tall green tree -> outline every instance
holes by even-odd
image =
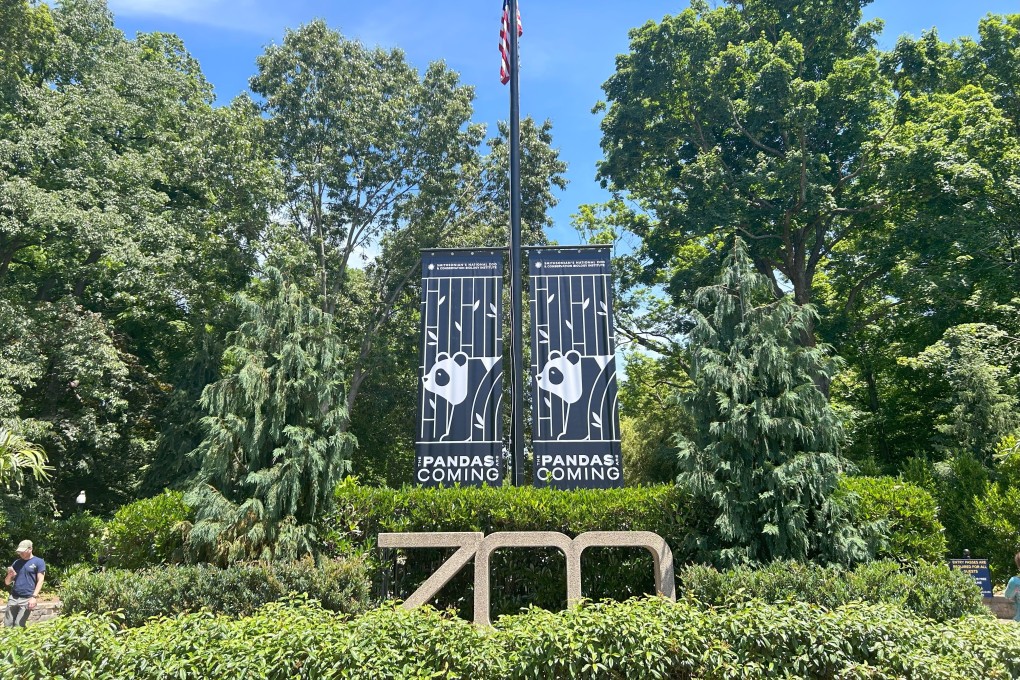
[[[949,329],[938,342],[928,347],[916,357],[905,359],[905,363],[916,370],[920,379],[936,386],[929,393],[940,393],[941,398],[930,404],[936,414],[933,447],[949,453],[966,452],[991,468],[993,455],[1001,441],[1020,427],[1017,392],[1020,385],[1020,374],[1015,374],[1013,369],[1020,361],[1020,350],[1009,336],[997,327],[985,324],[964,324]]]
[[[202,390],[186,383],[187,367],[201,353],[206,332],[223,337],[218,314],[232,293],[248,283],[268,208],[264,186],[272,186],[273,166],[252,149],[250,131],[257,128],[259,110],[243,102],[214,110],[211,88],[179,39],[168,34],[141,34],[131,41],[119,33],[103,0],[67,0],[48,12],[41,5],[12,11],[11,19],[37,27],[5,45],[4,64],[8,88],[0,118],[0,315],[13,323],[0,325],[1,362],[13,370],[0,371],[0,421],[28,434],[46,448],[54,467],[53,490],[59,506],[69,511],[79,490],[87,489],[91,507],[105,511],[132,498],[151,469],[168,405],[180,389]]]
[[[946,375],[962,376],[980,363],[1002,367],[1006,374],[997,381],[1007,402],[1017,395],[1008,378],[1017,376],[1017,363],[980,359],[971,351],[945,353],[944,339],[967,340],[962,329],[994,326],[1008,337],[1017,337],[1020,242],[1020,150],[1014,93],[1019,85],[1017,71],[1006,67],[1020,47],[1019,17],[987,17],[979,23],[978,40],[966,38],[946,43],[932,30],[918,39],[901,38],[892,52],[882,57],[882,69],[894,87],[896,124],[888,137],[889,150],[884,181],[890,192],[889,219],[897,228],[848,242],[828,258],[825,283],[816,290],[821,308],[829,314],[822,333],[849,363],[832,395],[856,415],[848,454],[858,460],[868,459],[892,473],[913,455],[938,460],[954,452],[968,451],[987,463],[989,447],[1000,433],[992,418],[976,418],[990,428],[982,435],[956,428],[957,440],[947,430],[945,405],[981,398],[956,390],[952,398]],[[931,359],[945,357],[941,369],[923,369],[917,358]],[[975,436],[986,444],[974,449]]]
[[[747,241],[749,255],[777,298],[789,292],[799,305],[812,302],[814,282],[826,258],[845,240],[884,228],[887,198],[878,179],[883,163],[882,142],[891,125],[891,89],[880,71],[873,38],[881,22],[861,23],[862,9],[870,0],[807,2],[788,0],[729,0],[713,10],[702,0],[694,0],[690,9],[632,31],[630,52],[618,58],[616,73],[603,85],[609,104],[602,124],[605,159],[598,170],[604,185],[633,199],[652,219],[634,221],[651,278],[665,271],[669,292],[680,305],[688,305],[695,289],[708,283],[721,264],[726,236],[737,232]],[[813,321],[807,321],[804,342],[814,342]]]
[[[247,559],[291,559],[317,552],[314,524],[330,502],[335,485],[348,469],[355,438],[343,430],[347,418],[344,379],[344,351],[331,316],[325,313],[280,272],[269,269],[260,300],[241,294],[236,299],[242,323],[229,337],[230,345],[224,354],[223,378],[205,388],[200,402],[208,415],[202,421],[207,434],[194,453],[201,466],[187,499],[197,517],[188,539],[197,557],[223,563]]]
[[[830,498],[846,465],[839,453],[842,426],[813,379],[820,374],[831,375],[834,361],[824,348],[803,346],[798,339],[813,320],[815,311],[786,297],[776,300],[765,277],[758,274],[742,240],[736,237],[717,284],[700,289],[696,295],[695,327],[691,337],[693,390],[687,402],[695,421],[696,435],[683,443],[678,458],[681,471],[678,481],[690,490],[697,504],[708,511],[709,522],[696,536],[702,553],[721,565],[764,563],[779,559],[818,559],[848,562],[866,557],[866,547],[847,516]]]
[[[808,2],[789,0],[733,1],[714,6],[696,0],[689,10],[633,31],[630,52],[619,58],[616,73],[607,81],[601,178],[619,199],[582,217],[621,236],[633,234],[641,240],[625,263],[621,332],[656,352],[683,353],[674,340],[688,331],[683,312],[721,264],[729,233],[742,235],[758,272],[769,280],[773,295],[816,305],[820,321],[808,324],[802,342],[829,342],[848,363],[831,391],[850,433],[849,455],[866,465],[894,473],[911,456],[941,457],[948,449],[931,403],[942,403],[943,391],[935,381],[919,381],[908,360],[935,346],[949,329],[971,323],[991,324],[1018,338],[1018,204],[1017,101],[1020,16],[988,17],[980,22],[977,38],[943,43],[934,32],[901,40],[889,55],[875,50],[874,37],[882,22],[861,22],[866,1]],[[665,313],[645,287],[656,287],[674,304]]]
[[[313,258],[312,272],[321,309],[332,313],[343,302],[349,271],[362,256],[403,225],[413,211],[447,206],[458,189],[456,179],[461,164],[473,162],[473,147],[481,141],[482,128],[468,124],[473,90],[458,83],[457,75],[438,62],[420,76],[399,50],[370,49],[330,28],[318,20],[286,33],[281,44],[269,47],[257,60],[259,71],[251,80],[252,90],[264,99],[263,109],[268,117],[267,131],[284,174],[286,215]]]
[[[690,414],[682,401],[683,394],[692,388],[686,363],[678,366],[677,354],[654,357],[639,350],[625,353],[626,376],[619,389],[621,429],[621,449],[624,467],[624,482],[629,485],[662,483],[675,481],[677,474],[677,432],[689,437],[694,432]]]

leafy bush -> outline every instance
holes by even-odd
[[[156,496],[136,501],[121,507],[107,525],[105,549],[109,567],[129,569],[140,569],[145,567],[183,561],[184,530],[191,515],[190,509],[185,503],[181,492],[167,490]]]
[[[947,461],[934,466],[936,477],[936,497],[939,507],[939,517],[946,529],[949,555],[961,558],[964,550],[970,550],[972,555],[979,557],[987,554],[989,538],[975,520],[976,514],[976,501],[986,494],[989,484],[989,476],[987,468],[971,454],[966,453],[953,456]]]
[[[47,565],[46,585],[55,588],[60,586],[67,575],[78,569],[88,569],[95,566],[101,549],[104,524],[101,519],[88,513],[82,513],[60,520],[50,520],[41,525],[47,529],[42,534],[41,542],[34,541],[36,554],[44,558]]]
[[[1017,571],[1013,557],[1020,549],[1020,487],[1014,486],[1003,487],[992,483],[987,488],[984,496],[975,500],[975,522],[983,531],[986,537],[987,553],[975,556],[982,557],[987,555],[993,580],[997,582],[1004,582]]]
[[[737,568],[721,572],[707,566],[698,565],[688,566],[678,573],[678,592],[707,605],[721,606],[757,600],[775,604],[786,602],[808,602],[832,609],[853,602],[883,603],[899,606],[919,616],[944,621],[967,615],[990,616],[989,610],[984,606],[980,589],[972,578],[943,564],[918,563],[907,569],[892,561],[880,561],[859,566],[850,572],[838,566],[829,567],[793,562],[776,562],[762,569]]]
[[[262,563],[239,564],[223,569],[208,565],[153,568],[138,571],[110,570],[99,572],[78,572],[69,577],[60,591],[64,613],[94,612],[99,613],[121,611],[123,626],[139,626],[151,617],[203,610],[235,616],[249,615],[264,604],[281,599],[292,593],[302,593],[320,602],[326,610],[341,612],[363,611],[369,599],[370,583],[366,562],[358,557],[345,560],[324,560],[317,564],[310,559],[295,562],[270,564]]]
[[[996,483],[988,485],[983,496],[974,500],[975,512],[974,523],[984,538],[984,549],[979,557],[988,556],[993,580],[1000,583],[1004,582],[1017,571],[1013,556],[1020,550],[1020,441],[1013,434],[1002,439],[998,444],[995,457],[997,477]]]
[[[386,606],[352,619],[297,601],[272,603],[247,618],[190,614],[153,622],[141,628],[118,630],[107,617],[95,615],[63,617],[47,625],[0,631],[0,663],[5,677],[153,678],[210,679],[246,677],[371,678],[469,677],[479,680],[513,678],[624,678],[761,679],[779,677],[815,679],[848,678],[921,678],[939,680],[1020,677],[1020,627],[1004,626],[988,618],[965,618],[943,623],[916,617],[894,606],[852,603],[831,610],[804,602],[776,604],[752,601],[725,607],[709,607],[694,601],[671,602],[652,598],[619,603],[585,604],[556,614],[536,609],[499,620],[493,630],[480,629],[469,622],[425,608],[408,611]]]
[[[63,520],[52,520],[49,524],[48,534],[43,537],[41,545],[37,546],[37,551],[45,550],[45,557],[49,563],[66,567],[77,564],[96,565],[101,548],[104,524],[101,519],[87,512],[73,515]]]
[[[941,561],[945,557],[947,546],[944,528],[938,518],[938,508],[931,494],[914,484],[891,477],[844,477],[839,484],[838,495],[846,503],[858,525],[878,525],[879,531],[874,537],[872,548],[876,557],[907,561],[925,560],[930,562]]]
[[[324,533],[333,551],[374,546],[378,533],[386,532],[476,531],[488,534],[500,531],[557,531],[572,537],[589,530],[647,530],[661,535],[675,551],[684,545],[691,510],[687,495],[671,485],[604,490],[557,491],[532,487],[434,488],[406,487],[400,490],[363,487],[350,479],[338,486],[334,512],[324,521]],[[553,548],[495,551],[490,562],[491,581],[500,585],[492,591],[492,615],[516,613],[529,604],[558,611],[566,605],[565,559],[561,552]],[[654,592],[652,557],[643,549],[593,548],[585,552],[582,587],[585,596],[597,599],[608,597],[623,598]],[[406,598],[452,554],[452,550],[408,550],[398,557],[393,550],[382,556],[379,587],[388,587],[393,596]],[[440,592],[434,604],[441,608],[456,607],[466,617],[472,607],[473,571],[466,567]],[[689,556],[675,553],[676,561],[684,562]]]

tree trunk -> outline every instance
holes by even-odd
[[[0,282],[4,279],[6,275],[14,256],[14,250],[4,253],[2,259],[0,259]]]
[[[794,300],[799,305],[806,305],[811,303],[811,279],[808,275],[802,255],[802,250],[796,249],[794,259],[794,266],[792,282],[794,291]],[[799,341],[801,346],[812,348],[817,347],[817,342],[814,319],[808,319],[806,327],[801,334]],[[819,373],[814,378],[815,385],[824,396],[829,400],[831,389],[831,380],[825,373]]]
[[[869,412],[873,415],[876,425],[875,431],[878,456],[879,460],[889,460],[890,450],[884,427],[884,420],[881,415],[881,405],[877,388],[877,381],[874,373],[870,366],[865,369],[864,374],[865,383],[867,388]]]
[[[88,282],[88,272],[86,271],[80,276],[75,285],[73,295],[76,299],[80,299],[83,295],[86,286]],[[96,263],[100,258],[103,251],[97,249],[93,249],[81,266],[88,267]]]

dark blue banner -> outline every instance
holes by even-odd
[[[423,253],[418,418],[415,450],[416,456],[415,481],[425,486],[501,484],[503,475],[502,426],[500,414],[502,391],[501,293],[502,287],[502,257],[501,253],[447,252],[436,251]]]
[[[529,251],[532,366],[534,485],[563,489],[620,487],[623,483],[617,399],[615,343],[612,309],[609,249],[550,248]]]

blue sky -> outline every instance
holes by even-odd
[[[443,60],[461,75],[463,81],[476,87],[475,119],[494,130],[496,121],[508,118],[508,88],[498,83],[498,34],[502,0],[337,0],[333,2],[246,0],[109,0],[117,25],[131,37],[139,31],[176,32],[198,60],[222,103],[247,89],[247,80],[255,71],[255,59],[268,44],[280,42],[285,30],[320,17],[345,35],[372,46],[400,47],[414,65],[423,68],[431,61]],[[628,51],[628,30],[688,7],[686,1],[642,0],[520,0],[524,35],[521,41],[521,114],[553,121],[554,140],[568,166],[569,185],[553,214],[556,224],[551,237],[564,244],[578,242],[569,220],[580,204],[603,201],[607,197],[594,179],[596,162],[601,158],[599,120],[590,110],[602,96],[601,85],[613,73],[616,55]],[[975,34],[979,19],[989,13],[1020,12],[1018,0],[979,0],[972,2],[941,0],[877,0],[866,9],[866,16],[884,18],[886,25],[880,44],[888,49],[901,34],[917,35],[934,26],[944,39]]]

